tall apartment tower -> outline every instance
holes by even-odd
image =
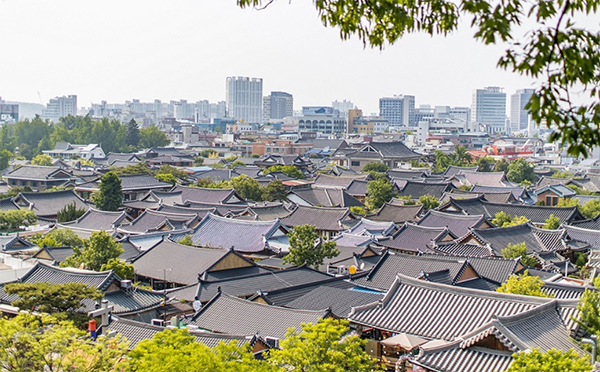
[[[510,120],[511,132],[517,132],[521,130],[529,130],[529,114],[525,108],[531,97],[535,93],[535,89],[522,89],[515,92],[511,97]]]
[[[484,125],[489,133],[497,133],[505,131],[506,127],[506,93],[503,92],[503,88],[497,87],[486,87],[483,89],[478,89],[473,92],[472,111],[472,120],[475,125]]]
[[[396,95],[392,97],[384,97],[379,99],[379,116],[383,117],[388,120],[390,127],[396,127],[403,126],[408,127],[417,125],[415,111],[415,97],[408,95]]]
[[[46,119],[57,120],[62,117],[69,115],[77,116],[77,95],[70,95],[66,97],[64,96],[51,99],[50,100],[46,107],[42,112],[42,117]]]
[[[293,95],[285,92],[275,91],[268,96],[263,97],[263,122],[267,122],[272,119],[281,119],[293,116]]]
[[[263,83],[262,78],[236,77],[227,77],[226,82],[226,95],[227,117],[242,120],[247,123],[260,123],[263,115],[262,108],[263,97],[262,93]]]

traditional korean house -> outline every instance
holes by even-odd
[[[170,183],[161,181],[149,174],[134,174],[130,175],[120,175],[122,189],[123,193],[124,201],[130,201],[137,200],[148,194],[151,190],[162,191],[166,191],[172,188],[172,184]],[[92,193],[98,191],[101,180],[99,176],[96,180],[77,185],[74,190],[84,199],[89,199]]]
[[[562,184],[551,184],[537,189],[533,191],[533,195],[536,199],[537,204],[541,205],[550,206],[552,207],[557,205],[560,199],[566,199],[575,197],[577,195],[575,191],[566,186]]]
[[[112,212],[110,211],[102,211],[94,208],[90,208],[84,214],[74,221],[61,223],[59,227],[82,229],[93,231],[115,231],[121,224],[130,222],[133,218],[123,211]]]
[[[417,225],[427,227],[437,227],[444,226],[448,228],[455,236],[460,237],[465,235],[473,228],[490,228],[495,227],[490,223],[489,223],[484,215],[465,215],[453,213],[446,213],[434,210],[429,210],[417,223]]]
[[[410,205],[402,205],[389,202],[384,204],[375,214],[368,215],[367,218],[374,221],[388,222],[392,222],[400,226],[406,222],[414,222],[418,220],[420,215],[423,211],[424,206],[420,204]]]
[[[36,192],[32,193],[19,193],[12,201],[21,208],[32,210],[40,220],[50,222],[56,222],[58,212],[66,206],[74,203],[77,209],[84,209],[86,210],[91,207],[71,190],[64,190],[60,191],[46,192],[40,193]]]
[[[360,170],[367,164],[373,162],[379,162],[385,164],[391,169],[396,168],[415,159],[419,159],[422,155],[415,152],[407,147],[403,142],[396,141],[394,142],[371,142],[362,146],[361,148],[353,152],[349,152],[345,155],[349,163],[349,167],[354,170]]]
[[[346,191],[340,188],[314,186],[310,188],[298,189],[294,189],[289,192],[287,196],[288,200],[298,205],[307,206],[334,207],[343,207],[343,208],[355,206],[363,207],[363,203],[352,196]]]
[[[49,166],[22,165],[4,175],[9,186],[14,187],[23,187],[27,186],[36,191],[43,191],[50,188],[67,184],[76,179],[76,177],[70,172],[59,167]]]
[[[281,219],[281,222],[289,228],[302,225],[315,225],[318,235],[325,239],[330,239],[344,231],[358,222],[355,216],[350,212],[349,208],[331,208],[304,206],[299,205],[287,216]]]
[[[203,218],[194,213],[185,214],[181,213],[170,213],[162,211],[158,211],[146,210],[140,214],[137,218],[129,222],[122,223],[117,230],[121,233],[130,234],[142,234],[155,231],[175,231],[188,230],[194,228],[199,222]]]
[[[379,246],[398,252],[413,254],[432,253],[434,252],[433,248],[436,243],[447,241],[451,241],[457,238],[447,227],[426,227],[406,222],[389,240],[382,240],[376,243]]]
[[[455,187],[449,182],[437,182],[433,183],[429,182],[419,182],[411,180],[393,180],[399,191],[397,196],[404,197],[409,197],[412,199],[417,200],[424,195],[430,195],[440,199],[443,195],[445,193],[453,189]]]

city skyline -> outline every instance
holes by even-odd
[[[43,103],[56,96],[77,94],[81,107],[102,101],[119,102],[136,98],[145,101],[178,99],[220,101],[225,98],[225,76],[248,76],[264,78],[264,92],[285,91],[294,95],[297,110],[303,105],[324,105],[336,100],[350,100],[367,113],[378,112],[378,98],[401,94],[417,96],[417,104],[468,106],[473,89],[486,86],[504,86],[507,93],[534,86],[529,79],[496,69],[495,64],[503,48],[484,46],[472,40],[472,30],[465,29],[446,38],[412,35],[382,51],[365,48],[359,40],[341,41],[337,30],[323,27],[311,3],[274,3],[264,11],[238,8],[234,2],[195,2],[184,0],[176,8],[157,1],[143,4],[136,0],[122,4],[111,0],[102,2],[102,7],[83,6],[73,0],[57,0],[47,4],[37,0],[23,2],[9,0],[0,4],[0,10],[10,16],[0,27],[7,34],[19,34],[19,39],[8,39],[6,47],[13,51],[15,57],[2,60],[0,66],[5,72],[0,96],[7,100]],[[63,12],[65,8],[73,9],[73,13]],[[117,5],[120,12],[110,12]]]

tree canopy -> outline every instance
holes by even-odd
[[[95,288],[82,283],[75,283],[53,284],[44,282],[32,283],[22,283],[17,282],[6,284],[4,288],[7,294],[11,295],[16,294],[19,298],[10,304],[24,310],[36,310],[36,311],[50,314],[60,320],[72,320],[79,324],[84,321],[87,316],[79,311],[83,305],[83,301],[87,299],[96,301],[102,298],[103,294]]]
[[[592,366],[587,357],[581,357],[574,349],[564,352],[558,350],[552,349],[544,353],[537,349],[533,349],[514,354],[512,363],[506,372],[556,372],[560,371],[579,372],[588,372],[592,371]]]
[[[370,210],[375,210],[381,208],[384,204],[392,199],[395,195],[392,183],[386,178],[381,178],[367,182],[367,205]]]
[[[99,192],[93,195],[92,199],[96,207],[101,210],[108,211],[116,211],[122,206],[123,194],[121,186],[121,180],[117,174],[111,171],[102,176],[100,180]]]
[[[72,201],[72,203],[65,205],[62,209],[57,212],[57,218],[58,222],[66,222],[73,221],[85,214],[86,210],[85,208],[77,208],[76,203]]]
[[[62,228],[64,229],[54,229],[45,234],[46,235],[37,234],[30,238],[32,242],[40,247],[48,246],[49,247],[79,247],[83,245],[84,240],[77,235],[73,230]]]
[[[29,226],[37,222],[37,217],[33,211],[22,209],[17,210],[0,211],[0,231],[7,231],[19,229],[22,226]]]
[[[93,231],[89,239],[84,240],[82,248],[75,245],[73,254],[60,264],[61,267],[77,267],[84,266],[84,268],[89,270],[100,271],[104,265],[108,264],[110,260],[118,258],[123,252],[121,244],[116,242],[112,236],[107,231]]]
[[[526,181],[530,182],[530,184],[536,181],[537,177],[534,171],[535,166],[529,163],[520,157],[519,159],[510,162],[508,166],[506,176],[509,181],[520,184]]]
[[[529,221],[525,216],[512,216],[508,214],[503,211],[499,211],[494,217],[491,222],[498,227],[505,227],[519,225],[525,223]]]
[[[282,259],[286,263],[291,263],[298,266],[305,265],[316,268],[323,264],[325,258],[332,258],[337,256],[340,252],[336,247],[336,243],[332,241],[324,241],[318,236],[317,231],[314,225],[301,225],[295,227],[293,231],[288,235],[290,244],[289,253]]]
[[[537,81],[536,91],[526,106],[534,123],[544,123],[550,128],[558,128],[550,136],[550,141],[558,141],[571,154],[577,156],[587,156],[591,148],[600,145],[598,130],[600,122],[600,112],[598,100],[600,96],[600,75],[596,67],[600,65],[600,36],[597,23],[590,27],[581,24],[580,18],[596,15],[600,2],[579,0],[533,1],[516,0],[499,2],[468,0],[435,0],[423,2],[413,2],[353,0],[322,0],[313,2],[324,25],[338,28],[343,39],[356,35],[367,45],[381,48],[388,44],[393,44],[406,34],[420,32],[432,35],[446,35],[458,29],[462,23],[458,19],[470,20],[475,39],[487,45],[500,44],[505,51],[496,63],[499,67]],[[241,7],[253,6],[261,9],[275,0],[236,0]]]
[[[537,262],[535,258],[528,256],[527,251],[527,246],[524,242],[517,244],[508,244],[506,248],[502,249],[501,253],[503,258],[509,259],[513,259],[520,258],[521,262],[526,266],[533,267],[537,265]]]
[[[541,297],[552,297],[552,296],[543,292],[542,289],[544,283],[538,276],[530,276],[527,270],[521,275],[512,275],[499,287],[495,290],[499,292],[517,294]]]
[[[281,172],[287,175],[287,176],[299,179],[303,179],[304,178],[304,174],[294,165],[274,165],[263,170],[263,174],[267,174],[273,172]]]
[[[541,227],[544,229],[555,230],[559,228],[561,223],[560,222],[560,218],[556,216],[552,213],[546,220],[544,225]]]

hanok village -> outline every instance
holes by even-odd
[[[496,372],[508,370],[520,354],[559,352],[593,364],[600,302],[595,282],[600,264],[600,169],[593,164],[547,165],[527,159],[493,159],[492,165],[479,161],[481,151],[468,154],[469,161],[436,169],[436,158],[415,152],[399,141],[361,142],[319,139],[305,155],[234,156],[230,149],[210,148],[211,156],[196,161],[207,148],[154,148],[136,153],[110,153],[84,161],[63,155],[68,143],[51,153],[51,164],[37,165],[15,159],[2,173],[1,223],[0,308],[6,318],[55,311],[72,313],[89,339],[122,336],[130,350],[162,333],[185,329],[198,342],[212,349],[222,342],[248,346],[256,360],[292,344],[285,340],[305,327],[332,319],[346,325],[343,336],[361,340],[360,348],[379,368],[391,371],[447,372]],[[77,306],[53,311],[42,291],[75,284],[100,295],[78,300]],[[514,179],[517,172],[529,172],[528,178]]]

